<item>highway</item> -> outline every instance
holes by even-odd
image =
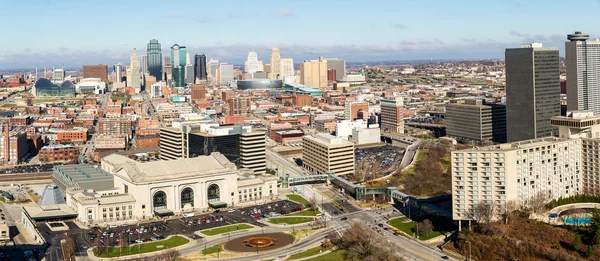
[[[302,185],[296,186],[298,193],[308,199],[313,197],[323,202],[322,208],[325,212],[325,216],[329,225],[337,232],[342,234],[350,222],[341,222],[341,217],[346,216],[355,221],[366,225],[371,223],[370,227],[379,224],[386,224],[386,218],[385,218],[373,211],[361,211],[350,204],[341,204],[346,202],[344,196],[323,185]],[[414,239],[403,236],[395,236],[389,231],[387,236],[381,235],[387,239],[390,243],[394,243],[398,248],[401,255],[404,259],[417,261],[426,260],[457,260],[451,257],[447,259],[440,258],[446,255],[437,250],[429,247],[418,242]],[[297,176],[304,175],[303,170],[295,164],[278,154],[268,150],[266,150],[267,161],[273,166],[275,166],[279,169],[279,173],[285,173],[291,176]],[[341,215],[334,215],[335,210]],[[411,152],[416,153],[416,147]]]

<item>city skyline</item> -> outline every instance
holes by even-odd
[[[600,7],[600,1],[586,0],[574,5],[566,5],[558,1],[544,1],[543,6],[536,1],[482,2],[468,0],[447,2],[430,0],[425,2],[400,2],[374,1],[367,6],[359,1],[347,1],[343,4],[331,3],[320,3],[319,8],[311,8],[311,1],[282,3],[273,1],[250,2],[236,1],[205,3],[190,3],[187,8],[155,8],[155,1],[119,3],[119,9],[109,1],[104,5],[91,8],[92,3],[62,2],[50,5],[42,0],[32,0],[27,9],[17,5],[6,5],[6,15],[0,18],[0,23],[9,24],[19,21],[19,26],[6,28],[5,33],[20,37],[0,43],[0,68],[31,68],[36,64],[59,64],[64,62],[67,67],[77,67],[83,64],[113,64],[126,61],[133,48],[143,50],[150,39],[157,39],[166,47],[177,43],[188,47],[189,53],[205,53],[208,57],[236,64],[243,63],[249,50],[257,50],[260,60],[267,60],[271,49],[277,47],[285,57],[293,58],[298,62],[323,57],[338,57],[350,62],[366,61],[433,59],[469,59],[502,58],[504,49],[518,47],[521,43],[540,42],[547,46],[560,48],[562,58],[567,34],[577,30],[590,34],[592,40],[600,35],[589,25],[594,24],[593,11]],[[49,16],[30,17],[30,13],[61,13],[68,10],[72,17],[63,21],[54,18],[51,24],[42,22]],[[125,13],[134,21],[130,24],[136,30],[119,30],[125,22],[110,17],[124,17]],[[253,30],[235,30],[237,26],[258,28],[267,23],[274,27],[264,32]],[[210,39],[197,34],[184,34],[201,26],[203,35],[213,35]],[[64,33],[77,32],[72,38],[55,32],[55,28],[66,28]],[[141,19],[150,16],[160,19]],[[169,51],[164,47],[163,56]],[[132,8],[138,12],[129,13]]]

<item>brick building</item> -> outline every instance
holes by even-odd
[[[77,128],[79,129],[65,130],[60,130],[56,132],[57,136],[56,141],[60,143],[64,143],[83,144],[87,141],[87,129],[83,128]]]
[[[98,134],[105,135],[114,135],[112,136],[121,135],[125,135],[132,138],[132,123],[130,118],[126,117],[119,117],[117,118],[103,118],[99,120],[98,125]]]
[[[135,141],[135,148],[137,149],[154,148],[158,148],[159,146],[160,136],[157,134],[153,135],[140,135],[136,136]]]
[[[78,163],[79,151],[76,147],[68,145],[64,145],[56,144],[58,145],[46,146],[41,148],[38,154],[39,156],[39,160],[44,163],[59,163],[73,164]]]
[[[82,67],[83,78],[99,78],[104,82],[109,82],[108,79],[108,69],[107,65],[97,64],[99,65],[83,65]]]

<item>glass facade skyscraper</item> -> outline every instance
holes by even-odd
[[[185,85],[184,67],[177,66],[172,68],[173,73],[173,77],[174,87],[184,87]]]
[[[177,65],[183,68],[185,68],[186,62],[186,56],[187,52],[185,46],[180,46],[176,44],[174,44],[171,48],[171,52],[172,66],[174,69]]]
[[[162,67],[162,61],[161,44],[156,39],[152,39],[147,45],[147,60],[148,66],[147,70],[151,76],[155,76],[157,81],[163,80]]]
[[[206,56],[203,54],[196,54],[194,57],[194,65],[195,79],[203,80],[207,80],[207,73]]]

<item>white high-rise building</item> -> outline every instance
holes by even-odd
[[[121,82],[123,75],[123,65],[121,63],[117,63],[114,67],[114,73],[115,79],[112,81],[119,83],[117,82]]]
[[[451,152],[452,194],[452,212],[454,220],[477,220],[477,214],[476,210],[478,204],[485,203],[494,206],[494,213],[496,218],[502,214],[509,202],[515,202],[517,206],[524,209],[530,207],[531,200],[536,197],[547,200],[570,197],[582,193],[582,173],[581,140],[549,137],[544,138],[454,151]]]
[[[272,79],[282,79],[281,74],[281,59],[280,52],[278,48],[274,48],[271,50],[270,61],[270,67],[269,78]]]
[[[208,83],[212,84],[216,84],[217,82],[218,77],[219,64],[218,60],[215,60],[211,58],[207,63],[207,74]]]
[[[133,53],[130,57],[130,63],[127,67],[127,87],[135,89],[136,93],[139,93],[141,87],[140,70],[140,60],[137,54],[137,51],[134,47]]]
[[[292,58],[284,58],[280,59],[280,74],[279,79],[285,80],[283,81],[285,82],[289,82],[285,79],[288,77],[292,77],[295,76],[294,64]]]
[[[185,78],[184,82],[187,84],[194,84],[194,67],[191,63],[190,54],[188,53],[186,53],[186,63],[184,73],[185,73],[184,80]]]
[[[148,57],[147,55],[143,55],[141,58],[141,67],[142,75],[144,75],[149,74],[148,67]]]
[[[221,63],[219,68],[220,78],[220,84],[223,85],[228,85],[234,82],[233,64],[225,63]]]
[[[589,35],[580,32],[576,32],[567,36],[570,42],[565,42],[567,79],[567,106],[569,111],[581,110],[590,111],[600,115],[600,40],[588,41]]]
[[[254,73],[258,71],[263,71],[258,67],[260,67],[256,51],[250,51],[248,54],[244,69],[246,73]]]

